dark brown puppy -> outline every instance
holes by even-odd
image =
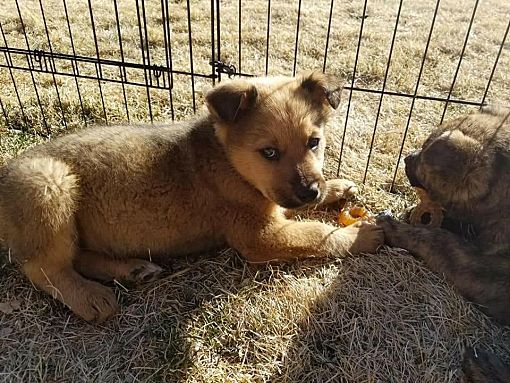
[[[483,112],[464,116],[443,124],[424,142],[422,149],[406,157],[406,173],[412,186],[424,188],[434,202],[439,203],[446,213],[442,228],[415,227],[396,221],[385,214],[378,218],[378,223],[384,230],[387,244],[406,249],[423,261],[433,270],[443,275],[466,298],[478,304],[483,311],[503,324],[510,325],[510,111],[487,110]],[[465,382],[510,382],[510,368],[504,366],[495,355],[481,352],[479,357],[469,350],[465,353],[463,365]]]
[[[476,351],[471,348],[469,348],[465,351],[462,365],[463,375],[460,383],[506,383],[510,382],[510,367],[502,363],[500,359],[494,354],[490,352],[479,350]]]
[[[507,113],[488,112],[464,116],[443,124],[424,142],[422,149],[406,157],[406,173],[412,185],[424,188],[432,199],[443,207],[446,217],[443,228],[433,229],[422,227],[415,227],[383,217],[379,218],[379,224],[384,228],[386,241],[389,245],[408,249],[416,256],[425,261],[430,268],[442,274],[468,299],[478,304],[488,314],[505,324],[510,324],[510,119]]]
[[[0,169],[0,237],[4,239],[13,257],[33,284],[60,300],[85,320],[103,321],[118,310],[115,296],[109,288],[93,280],[105,281],[115,279],[143,282],[155,278],[161,270],[152,260],[206,250],[227,244],[238,250],[250,262],[264,262],[314,256],[342,256],[353,253],[374,251],[383,241],[382,229],[374,225],[363,224],[343,229],[317,222],[298,222],[286,219],[282,207],[294,208],[309,204],[327,203],[353,193],[354,183],[347,180],[325,180],[322,174],[325,147],[324,126],[333,109],[338,106],[342,84],[333,78],[316,72],[297,78],[256,78],[223,82],[206,95],[208,112],[189,121],[167,126],[112,126],[89,129],[54,140],[29,150]]]

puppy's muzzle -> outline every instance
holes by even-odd
[[[404,160],[405,164],[405,169],[406,175],[411,185],[411,186],[416,187],[423,188],[423,187],[418,179],[416,175],[416,172],[417,160],[419,156],[421,151],[417,150],[406,156]]]
[[[320,193],[319,182],[316,181],[309,184],[305,184],[301,182],[294,183],[292,188],[294,193],[298,200],[304,204],[312,202],[316,200],[320,197]]]

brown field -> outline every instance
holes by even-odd
[[[254,271],[231,250],[194,259],[178,259],[159,282],[141,287],[114,285],[123,309],[122,314],[102,327],[83,323],[62,306],[36,290],[14,270],[6,249],[0,261],[0,381],[74,381],[290,382],[455,382],[459,375],[460,355],[465,345],[489,348],[510,362],[510,330],[494,324],[404,251],[386,248],[376,255],[338,260],[311,261]],[[374,212],[389,208],[399,212],[415,200],[400,170],[397,177],[396,193],[388,193],[407,121],[412,99],[384,95],[367,178],[360,201]],[[510,2],[483,0],[479,5],[452,97],[480,102],[510,17]],[[344,143],[340,175],[362,182],[380,100],[379,94],[353,92],[346,133],[343,137],[349,94],[347,90],[331,125],[326,174],[335,176],[342,139]],[[418,94],[446,98],[452,81],[475,1],[443,0],[440,5]],[[0,164],[43,139],[32,133],[45,130],[29,71],[12,71],[27,121],[22,117],[8,68],[0,68],[0,98],[9,120],[0,115]],[[413,94],[436,1],[404,1],[385,89]],[[355,86],[372,89],[382,88],[399,1],[368,1]],[[351,0],[334,4],[326,70],[351,81],[364,2]],[[330,5],[329,0],[302,0],[297,70],[322,68]],[[31,49],[49,50],[38,0],[18,0],[24,23],[20,24],[15,0],[1,1],[0,22],[9,47],[26,48],[24,29]],[[272,1],[268,74],[292,74],[298,2]],[[242,1],[242,73],[265,74],[267,1]],[[97,80],[77,80],[85,110],[81,109],[73,77],[56,76],[68,129],[83,128],[82,112],[87,116],[88,124],[104,124]],[[190,2],[194,72],[211,74],[210,1],[196,0]],[[100,58],[120,60],[113,1],[92,0]],[[174,70],[190,71],[186,2],[176,0],[169,5]],[[415,105],[403,153],[417,147],[442,116],[444,102],[418,100]],[[87,0],[66,1],[77,55],[96,57]],[[221,58],[238,66],[238,1],[221,1]],[[141,54],[135,0],[118,1],[125,61],[140,62]],[[62,0],[43,0],[43,4],[53,52],[72,54]],[[166,64],[160,0],[145,0],[149,46],[152,63]],[[64,131],[52,75],[35,73],[34,78],[47,120],[56,136]],[[507,40],[487,96],[487,101],[510,106],[510,54]],[[126,113],[121,85],[102,82],[108,123],[125,122]],[[176,75],[172,95],[177,120],[193,114],[190,76]],[[130,122],[149,121],[145,87],[127,86]],[[171,121],[168,91],[152,90],[151,98],[154,121]],[[195,79],[197,108],[202,108],[202,95],[211,85],[210,79]],[[301,217],[333,221],[336,212],[308,211]],[[446,118],[474,108],[450,104]],[[132,70],[127,74],[140,82],[143,72]],[[82,73],[94,73],[95,68],[83,64]],[[116,77],[117,73],[105,68],[105,76]]]

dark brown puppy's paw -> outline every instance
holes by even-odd
[[[461,381],[463,383],[506,383],[510,382],[510,367],[506,365],[493,353],[480,350],[475,352],[474,348],[468,348],[464,353],[462,367],[463,375]]]
[[[406,223],[401,222],[396,219],[388,212],[383,212],[376,217],[376,225],[380,227],[384,231],[385,243],[390,246],[410,250],[416,250],[415,248],[422,239],[430,238],[431,230],[426,228],[412,226]]]
[[[400,232],[403,224],[397,221],[391,214],[391,212],[386,211],[379,214],[376,218],[376,225],[381,228],[384,234],[384,243],[390,246],[395,247],[401,247],[401,238]]]
[[[347,250],[352,254],[365,253],[375,253],[380,246],[384,244],[384,233],[381,227],[361,221],[342,229],[342,232],[352,239],[352,242]]]

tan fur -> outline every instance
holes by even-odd
[[[343,180],[324,181],[321,170],[324,158],[324,126],[333,108],[338,107],[341,85],[328,76],[315,72],[297,79],[286,78],[238,80],[220,84],[206,95],[209,113],[190,121],[168,126],[114,126],[89,129],[57,139],[27,151],[0,170],[0,234],[27,276],[34,284],[63,302],[84,319],[103,321],[118,310],[114,295],[110,289],[87,278],[99,280],[124,279],[136,282],[151,280],[162,270],[150,262],[193,252],[201,252],[227,244],[238,250],[249,262],[263,262],[313,256],[343,256],[350,253],[375,251],[382,241],[382,230],[376,226],[363,224],[343,229],[317,222],[297,222],[286,219],[280,206],[299,207],[304,205],[305,197],[312,195],[305,203],[331,202],[355,191],[353,182]],[[261,153],[263,148],[276,148],[280,154],[277,161],[265,159]],[[309,143],[311,137],[320,139],[318,147],[312,150]]]

